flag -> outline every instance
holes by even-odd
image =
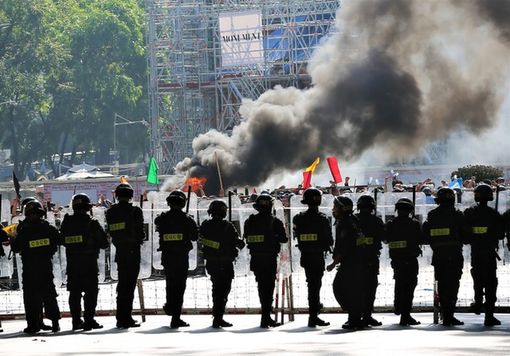
[[[150,159],[150,160],[147,177],[146,181],[150,184],[158,184],[159,182],[158,175],[157,177],[158,170],[158,166],[156,160],[153,158]]]
[[[343,180],[340,171],[337,159],[333,156],[331,156],[326,158],[334,181],[336,183],[341,183]]]
[[[14,187],[16,194],[16,195],[19,201],[21,199],[20,190],[20,184],[18,180],[14,171],[13,170],[12,175]]]
[[[320,162],[320,158],[318,156],[315,161],[309,166],[307,167],[303,173],[303,178],[302,189],[306,189],[311,186],[311,177],[317,166]]]
[[[463,179],[461,178],[453,178],[450,182],[448,186],[448,188],[453,189],[461,189],[463,186]]]

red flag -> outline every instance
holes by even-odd
[[[320,158],[319,157],[308,167],[307,167],[303,173],[303,178],[302,189],[306,189],[311,186],[311,177],[317,166],[320,162]]]
[[[306,189],[310,187],[311,186],[311,182],[312,172],[306,171],[304,171],[303,174],[303,178],[302,189]]]
[[[343,181],[340,171],[338,163],[336,157],[332,156],[326,158],[334,181],[335,183],[339,183]]]

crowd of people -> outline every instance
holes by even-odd
[[[326,215],[319,211],[323,192],[316,188],[307,188],[300,199],[308,208],[294,216],[292,236],[300,251],[300,264],[305,272],[308,291],[309,327],[326,326],[330,323],[318,317],[321,310],[320,293],[324,271],[336,271],[333,287],[335,297],[349,318],[342,328],[355,330],[382,325],[372,315],[378,282],[380,252],[384,243],[388,245],[395,282],[394,312],[401,316],[400,325],[407,326],[420,324],[411,315],[414,290],[417,284],[418,262],[422,245],[430,245],[433,252],[432,258],[443,325],[454,326],[464,324],[454,316],[463,264],[462,245],[471,244],[471,270],[475,295],[472,309],[476,314],[485,313],[484,324],[488,327],[501,324],[494,316],[497,289],[496,264],[498,243],[510,230],[510,211],[502,216],[487,203],[494,199],[493,186],[479,183],[474,189],[475,205],[463,212],[455,209],[455,191],[447,187],[438,188],[433,199],[438,206],[430,211],[423,225],[414,217],[414,202],[403,197],[395,205],[396,217],[385,224],[375,213],[376,203],[372,195],[362,195],[355,204],[347,195],[337,194],[331,207],[335,223],[332,228]],[[116,248],[115,260],[118,272],[116,319],[118,328],[131,328],[141,326],[132,317],[133,299],[141,261],[140,248],[145,239],[143,210],[132,204],[133,188],[127,183],[120,183],[115,190],[116,202],[106,210],[106,230],[89,213],[93,206],[87,194],[75,194],[72,199],[72,214],[65,215],[59,230],[47,223],[43,206],[35,199],[24,199],[22,206],[25,219],[18,224],[15,238],[10,239],[12,251],[21,254],[24,304],[27,326],[23,332],[31,334],[47,329],[58,333],[60,313],[56,298],[51,259],[59,245],[66,249],[69,302],[73,330],[89,330],[103,328],[95,319],[98,291],[98,253],[109,246],[109,240]],[[171,317],[170,328],[179,328],[190,325],[180,318],[188,273],[188,255],[194,241],[199,241],[203,249],[206,270],[212,281],[213,317],[212,328],[232,327],[224,316],[234,274],[233,264],[240,250],[247,247],[250,254],[250,269],[255,275],[261,309],[260,328],[278,327],[279,323],[271,318],[278,258],[281,246],[289,241],[283,222],[273,215],[274,196],[263,192],[252,199],[256,212],[245,221],[242,237],[227,216],[228,206],[221,200],[212,200],[207,211],[210,217],[198,226],[194,218],[185,212],[187,197],[181,190],[174,190],[166,198],[169,209],[157,216],[154,222],[159,238],[159,249],[166,280],[166,302],[162,310]],[[333,262],[326,267],[325,254],[333,253]],[[53,321],[51,327],[43,324],[43,316]],[[336,240],[333,239],[332,229],[336,229]],[[84,307],[83,314],[81,308],[82,297]]]

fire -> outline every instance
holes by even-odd
[[[197,193],[203,193],[203,189],[206,182],[207,182],[207,178],[205,177],[188,177],[184,185],[183,190],[183,191],[187,192],[188,191],[188,187],[191,186],[191,191]]]

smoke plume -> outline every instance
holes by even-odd
[[[441,0],[359,0],[346,2],[337,15],[337,31],[316,50],[308,68],[313,85],[305,90],[277,87],[264,93],[255,101],[245,100],[239,111],[244,119],[229,136],[212,130],[196,138],[193,143],[194,157],[185,159],[175,167],[178,172],[207,177],[209,186],[217,187],[217,161],[220,166],[225,186],[256,186],[275,173],[303,169],[318,156],[335,155],[343,162],[355,160],[368,149],[376,147],[390,156],[415,155],[425,144],[448,136],[452,131],[460,129],[472,133],[480,133],[493,125],[505,96],[504,85],[509,75],[510,41],[510,1],[494,0],[445,1]]]

